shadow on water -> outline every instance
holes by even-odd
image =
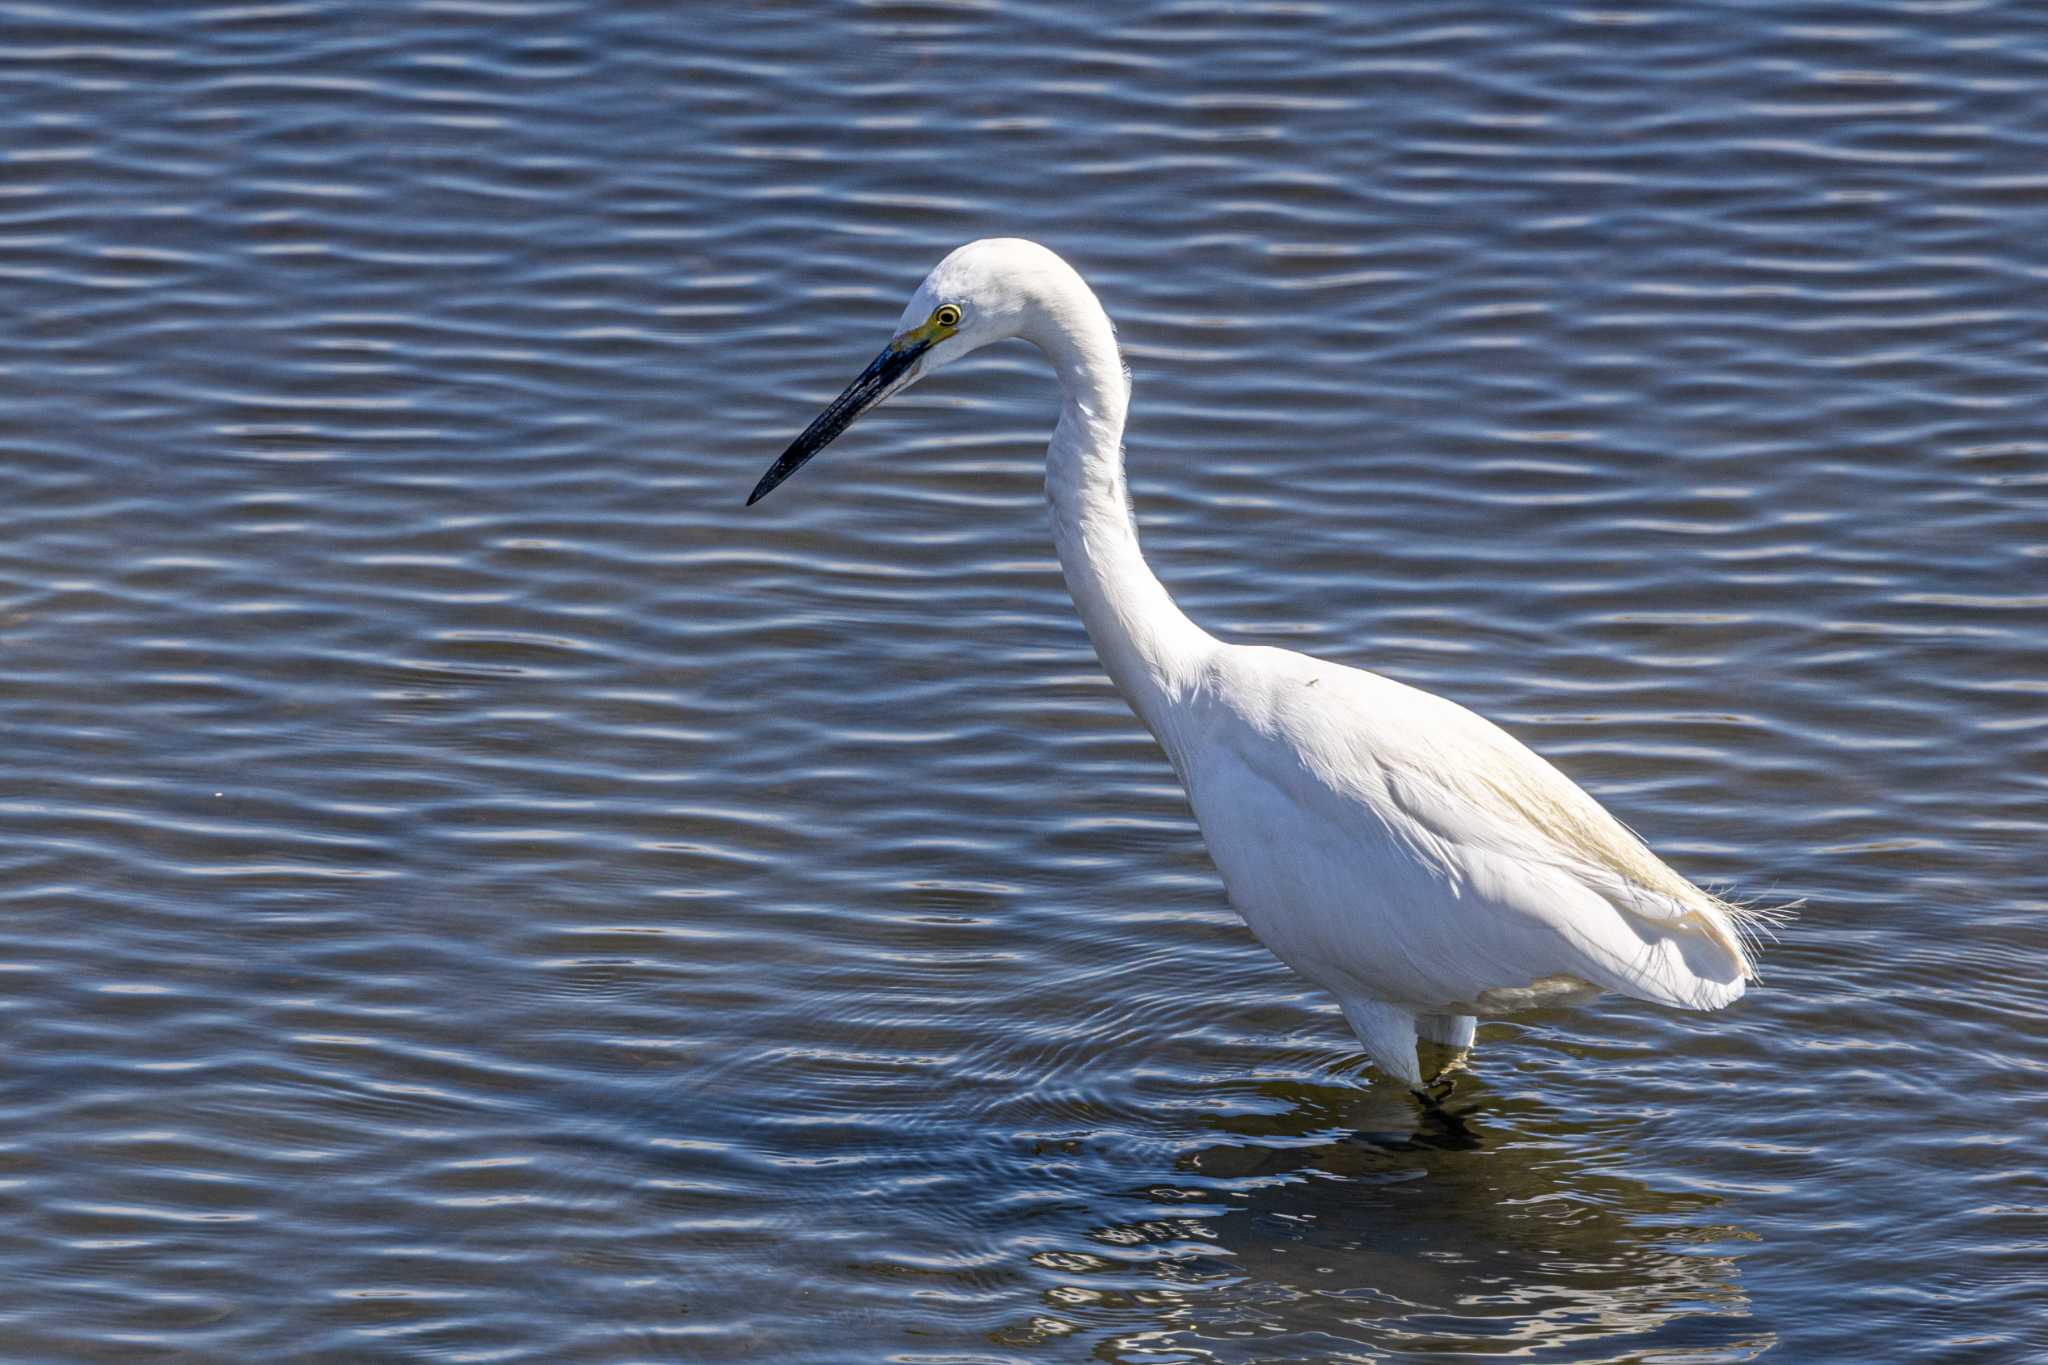
[[[1549,1359],[1745,1360],[1771,1348],[1777,1336],[1753,1316],[1730,1244],[1754,1242],[1753,1234],[1719,1219],[1715,1195],[1655,1188],[1624,1172],[1633,1120],[1576,1116],[1525,1096],[1499,1097],[1468,1076],[1446,1113],[1428,1113],[1388,1090],[1267,1082],[1257,1088],[1276,1110],[1218,1118],[1213,1137],[1177,1160],[1178,1180],[1139,1192],[1160,1214],[1103,1229],[1099,1241],[1162,1252],[1151,1267],[1175,1306],[1168,1329],[1115,1337],[1102,1353],[1112,1359],[1260,1360],[1377,1358],[1383,1350]]]

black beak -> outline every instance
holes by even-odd
[[[930,341],[893,342],[824,410],[767,470],[746,500],[749,507],[767,495],[835,439],[865,411],[883,400],[906,380],[917,360],[932,345]]]

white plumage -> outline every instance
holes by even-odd
[[[1762,915],[1708,895],[1668,867],[1576,784],[1507,733],[1462,706],[1380,676],[1278,648],[1220,642],[1192,623],[1172,601],[1140,556],[1120,451],[1129,389],[1109,319],[1081,277],[1045,247],[999,238],[963,246],[937,266],[912,298],[891,345],[768,471],[750,503],[784,480],[871,405],[981,346],[1015,336],[1035,343],[1058,370],[1066,398],[1048,453],[1047,485],[1055,537],[1068,586],[1107,673],[1171,759],[1233,904],[1262,943],[1298,972],[1335,996],[1366,1051],[1385,1072],[1419,1089],[1418,1037],[1462,1056],[1479,1017],[1584,998],[1604,989],[1683,1009],[1718,1009],[1739,997],[1754,974],[1746,937]]]

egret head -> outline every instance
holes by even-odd
[[[959,247],[934,268],[911,297],[893,337],[860,375],[832,402],[766,471],[747,500],[749,506],[764,497],[837,437],[862,414],[918,380],[988,344],[1021,334],[1042,294],[1039,283],[1073,273],[1055,254],[1037,244],[1017,239],[987,239]]]

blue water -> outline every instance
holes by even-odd
[[[1506,4],[760,5],[308,0],[265,5],[0,5],[0,893],[0,1356],[9,1360],[372,1361],[2023,1361],[2047,1355],[2048,441],[2048,7],[1964,2],[1602,10]],[[1039,237],[1083,269],[1117,320],[1135,378],[1132,481],[1148,554],[1190,613],[1224,637],[1289,644],[1438,691],[1495,718],[1574,775],[1695,880],[1801,908],[1750,997],[1712,1017],[1618,1001],[1485,1026],[1455,1131],[1367,1072],[1332,1004],[1266,955],[1229,911],[1170,769],[1101,675],[1052,561],[1040,476],[1056,390],[1028,348],[994,350],[872,416],[766,504],[740,507],[765,464],[885,339],[909,290],[951,245],[991,233]]]

